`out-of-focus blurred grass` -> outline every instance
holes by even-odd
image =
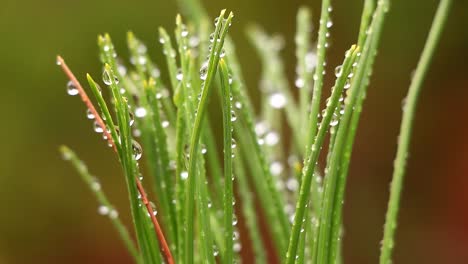
[[[2,140],[0,158],[0,263],[131,263],[107,219],[96,214],[97,205],[93,197],[69,165],[60,160],[57,150],[59,144],[66,143],[74,147],[96,175],[102,179],[103,187],[120,211],[126,222],[127,200],[122,177],[113,154],[92,130],[92,124],[84,118],[85,108],[78,99],[67,96],[65,90],[66,79],[55,65],[55,54],[62,54],[82,81],[86,72],[100,77],[96,39],[98,33],[110,32],[121,54],[128,54],[125,48],[126,31],[132,30],[148,44],[150,52],[166,73],[157,38],[157,26],[172,29],[177,11],[177,3],[170,1],[114,1],[3,0],[0,6],[0,72],[1,80],[0,111],[3,117],[0,133]],[[468,213],[466,209],[468,180],[468,132],[467,117],[468,80],[467,73],[468,21],[466,17],[468,2],[460,0],[455,2],[444,34],[423,90],[417,117],[403,198],[394,263],[468,263]],[[370,89],[366,102],[351,167],[345,210],[345,254],[347,263],[373,263],[377,261],[401,112],[401,104],[428,31],[437,4],[436,0],[395,0],[392,5],[385,28]],[[285,57],[290,80],[294,80],[294,33],[295,15],[299,5],[306,4],[313,8],[314,22],[318,20],[319,1],[228,0],[224,1],[203,1],[211,15],[227,7],[236,13],[236,20],[231,30],[251,90],[256,89],[260,65],[246,39],[244,32],[245,26],[252,22],[260,24],[268,31],[284,34],[286,41]],[[337,64],[345,48],[355,41],[362,1],[334,1],[332,37],[330,52],[329,73]]]

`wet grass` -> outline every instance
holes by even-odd
[[[173,35],[163,28],[159,28],[159,40],[169,74],[168,83],[161,78],[159,69],[147,52],[146,46],[130,31],[127,36],[131,67],[127,66],[114,48],[109,35],[99,36],[98,43],[103,70],[102,83],[110,92],[110,100],[103,98],[99,82],[88,75],[87,80],[95,102],[88,97],[85,90],[60,56],[57,61],[69,78],[68,94],[80,96],[88,109],[88,118],[95,121],[95,132],[102,135],[119,159],[127,186],[136,242],[132,241],[129,232],[119,219],[117,211],[105,195],[99,183],[73,151],[66,147],[60,149],[65,159],[69,160],[96,196],[100,213],[108,216],[136,263],[235,263],[241,260],[242,245],[240,235],[251,241],[255,263],[268,263],[279,257],[283,263],[342,263],[343,202],[353,145],[381,34],[390,4],[390,0],[365,0],[356,44],[343,53],[343,62],[334,72],[336,79],[322,111],[325,69],[330,33],[332,8],[329,0],[323,0],[317,40],[311,30],[310,11],[304,7],[298,10],[296,38],[297,77],[293,85],[289,84],[281,57],[282,41],[278,36],[270,36],[259,26],[248,27],[247,34],[263,65],[260,86],[261,104],[258,112],[254,110],[242,72],[232,41],[227,35],[234,16],[223,9],[213,23],[197,0],[180,0],[186,21],[177,15]],[[390,263],[407,154],[418,95],[445,21],[451,1],[442,0],[410,87],[404,111],[384,233],[380,264]],[[267,252],[260,225],[262,214],[265,218],[275,252]],[[217,120],[208,115],[210,101],[216,101],[223,118]],[[245,223],[246,232],[239,235],[238,221]],[[141,166],[147,166],[147,173],[144,187]],[[326,157],[325,164],[318,164],[320,156]],[[215,129],[214,123],[222,123],[222,130]],[[297,99],[292,90],[294,86],[299,89]],[[287,128],[281,125],[285,117]],[[219,147],[217,137],[222,139]]]

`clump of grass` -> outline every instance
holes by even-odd
[[[295,86],[300,89],[297,101],[287,80],[279,52],[282,47],[279,37],[270,36],[257,26],[249,27],[248,34],[263,63],[261,79],[261,111],[256,114],[250,100],[233,44],[227,34],[234,15],[222,10],[213,25],[203,9],[196,0],[183,0],[182,5],[189,20],[186,24],[180,15],[176,17],[174,41],[165,29],[159,28],[160,39],[169,74],[168,84],[161,78],[159,69],[148,54],[146,46],[130,31],[127,38],[132,67],[127,68],[115,50],[109,35],[98,36],[100,59],[104,66],[102,80],[111,95],[110,101],[104,100],[99,84],[88,74],[87,80],[96,102],[97,108],[61,57],[56,59],[70,80],[67,90],[70,95],[80,95],[88,110],[87,117],[95,121],[94,128],[116,153],[125,175],[136,240],[136,244],[118,217],[118,213],[104,194],[98,181],[70,149],[64,146],[60,148],[65,159],[70,161],[95,194],[100,206],[100,213],[107,215],[136,263],[234,263],[240,260],[241,245],[239,235],[251,240],[256,263],[273,262],[272,256],[286,263],[341,263],[342,209],[350,158],[362,107],[390,0],[365,0],[359,33],[355,44],[344,53],[343,63],[335,68],[336,81],[320,113],[325,71],[332,8],[329,0],[323,0],[316,49],[312,43],[310,12],[306,7],[298,11],[296,40],[297,74]],[[450,6],[451,0],[442,0],[410,88],[404,112],[384,234],[380,263],[390,263],[403,178],[417,98]],[[259,226],[260,216],[255,207],[257,199],[265,218],[275,251],[267,252]],[[153,203],[149,199],[142,183],[143,178],[139,164],[142,157],[147,168]],[[222,112],[222,120],[215,120],[208,112],[209,100],[217,100]],[[236,227],[239,220],[244,222],[248,232],[240,234]],[[318,165],[319,155],[327,155],[323,172]],[[223,131],[217,131],[212,124],[221,121]],[[288,128],[280,126],[283,117],[287,120]],[[328,136],[329,142],[326,154],[323,145]],[[222,135],[222,146],[218,146],[217,135]],[[291,135],[291,144],[280,140]],[[241,202],[241,206],[235,206],[236,196]]]

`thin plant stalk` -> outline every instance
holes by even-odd
[[[398,143],[398,146],[390,190],[390,195],[384,230],[384,235],[382,243],[380,259],[380,264],[387,264],[391,263],[391,256],[394,245],[394,236],[397,224],[397,219],[404,175],[413,126],[413,121],[421,88],[430,65],[434,52],[439,41],[453,0],[441,0],[434,19],[423,51],[410,86],[403,110],[403,115]]]

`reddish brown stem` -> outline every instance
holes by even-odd
[[[104,134],[107,138],[108,143],[112,146],[115,152],[117,152],[117,150],[109,131],[107,131],[106,126],[100,115],[97,111],[89,98],[81,85],[77,79],[66,64],[62,57],[61,56],[57,56],[57,64],[62,68],[64,72],[76,88],[77,88],[82,100],[94,116],[98,125],[100,126],[103,131]]]
[[[102,128],[103,132],[106,136],[109,144],[113,147],[114,151],[117,152],[116,146],[111,136],[107,130],[106,126],[104,122],[96,110],[96,109],[79,82],[67,65],[61,56],[57,56],[57,63],[63,70],[67,76],[73,84],[77,88],[82,100],[94,116],[98,125]],[[155,215],[152,207],[148,199],[147,200],[147,195],[142,184],[138,177],[135,177],[137,188],[144,204],[149,214],[151,219],[158,239],[161,247],[161,250],[168,264],[175,264],[174,260],[168,245],[163,232]]]

